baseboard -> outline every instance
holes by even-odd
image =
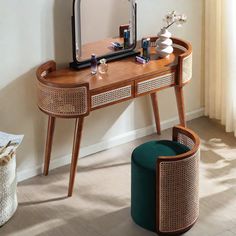
[[[143,128],[135,130],[119,135],[108,140],[103,141],[86,147],[82,147],[80,151],[80,158],[114,147],[134,140],[154,133],[155,131],[155,125],[154,125]],[[17,171],[17,176],[18,182],[25,180],[40,174],[42,173],[42,165],[40,165],[33,168],[25,170]],[[56,159],[51,161],[50,165],[50,169],[53,169],[70,164],[71,156],[70,154],[67,155]],[[176,118],[169,119],[162,122],[161,123],[161,129],[164,130],[170,128],[179,123],[179,121],[178,117],[174,117]],[[203,108],[190,112],[186,114],[187,121],[191,120],[204,116],[204,108]]]

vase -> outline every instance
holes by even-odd
[[[166,29],[164,28],[159,32],[157,41],[156,42],[156,50],[157,54],[160,58],[164,58],[169,57],[169,56],[173,51],[172,43],[173,45],[173,43],[171,39],[171,33]]]

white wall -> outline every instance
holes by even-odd
[[[202,68],[203,52],[202,48],[203,32],[203,25],[202,23],[203,19],[204,5],[202,0],[198,1],[194,0],[180,0],[176,1],[172,0],[168,0],[162,1],[158,0],[138,0],[139,8],[138,23],[139,21],[139,30],[138,34],[140,38],[144,35],[156,35],[159,30],[163,24],[163,16],[168,12],[175,9],[178,13],[182,13],[186,14],[188,18],[188,22],[181,28],[173,27],[169,29],[173,34],[173,36],[185,39],[192,43],[193,49],[193,79],[191,83],[186,86],[185,93],[186,110],[191,111],[196,109],[200,107],[202,102],[201,97],[203,97],[203,93],[201,84],[202,82]],[[176,113],[175,104],[175,100],[172,91],[161,93],[160,100],[160,108],[162,112],[162,119],[168,119],[169,117],[173,117]],[[174,107],[171,109],[166,109],[166,102],[169,102],[170,100]]]
[[[71,58],[71,37],[70,20],[72,0],[26,0],[22,1],[14,0],[8,1],[0,0],[0,53],[1,57],[0,68],[0,131],[25,134],[25,139],[17,155],[18,171],[24,171],[31,170],[42,164],[47,122],[47,117],[37,109],[36,103],[35,68],[48,59],[55,59],[59,65],[67,65]],[[176,35],[192,42],[194,53],[193,80],[190,85],[186,86],[185,93],[186,109],[189,113],[202,107],[201,100],[202,95],[201,84],[202,33],[202,20],[203,6],[202,1],[190,0],[138,0],[139,7],[138,14],[138,33],[139,37],[147,35],[156,35],[162,24],[163,15],[170,10],[175,9],[188,15],[188,23],[181,29],[172,28],[171,31]],[[85,120],[85,126],[83,135],[82,146],[86,147],[110,139],[128,132],[150,126],[153,122],[149,98],[145,97],[132,101],[126,102],[94,112]],[[52,157],[54,159],[67,155],[71,152],[74,123],[73,120],[58,120],[56,128]],[[176,117],[177,112],[173,89],[159,93],[160,112],[162,121]]]
[[[125,24],[129,24],[129,18],[130,10],[129,8],[130,4],[128,0],[98,0],[100,1],[88,0],[84,1],[82,0],[81,5],[81,22],[82,40],[82,44],[96,41],[101,40],[105,38],[118,37],[119,35],[119,26]],[[99,10],[97,9],[103,9],[101,13],[102,14],[98,14]]]

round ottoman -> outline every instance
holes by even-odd
[[[191,130],[178,126],[173,128],[173,141],[168,140],[152,141],[142,144],[133,151],[131,163],[131,176],[132,180],[131,191],[131,215],[136,224],[148,230],[156,232],[160,234],[178,234],[187,231],[195,222],[198,217],[199,211],[198,181],[199,161],[199,138]]]

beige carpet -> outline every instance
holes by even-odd
[[[39,176],[21,183],[18,188],[19,204],[18,210],[13,218],[4,226],[0,230],[0,236],[10,235],[11,236],[32,236],[36,235],[45,236],[47,235],[54,236],[150,236],[155,234],[147,231],[135,225],[132,221],[130,215],[130,156],[132,151],[137,145],[146,141],[158,138],[165,139],[171,137],[171,130],[167,130],[159,137],[154,135],[89,156],[80,160],[75,190],[73,198],[66,198],[68,180],[69,166],[64,167],[50,172],[48,177]],[[184,235],[191,236],[216,236],[220,235],[225,236],[229,236],[236,235],[236,138],[231,134],[224,133],[224,128],[215,122],[205,118],[201,118],[190,122],[188,126],[197,132],[200,136],[202,141],[201,160],[201,170],[200,217],[198,223],[188,232]]]

